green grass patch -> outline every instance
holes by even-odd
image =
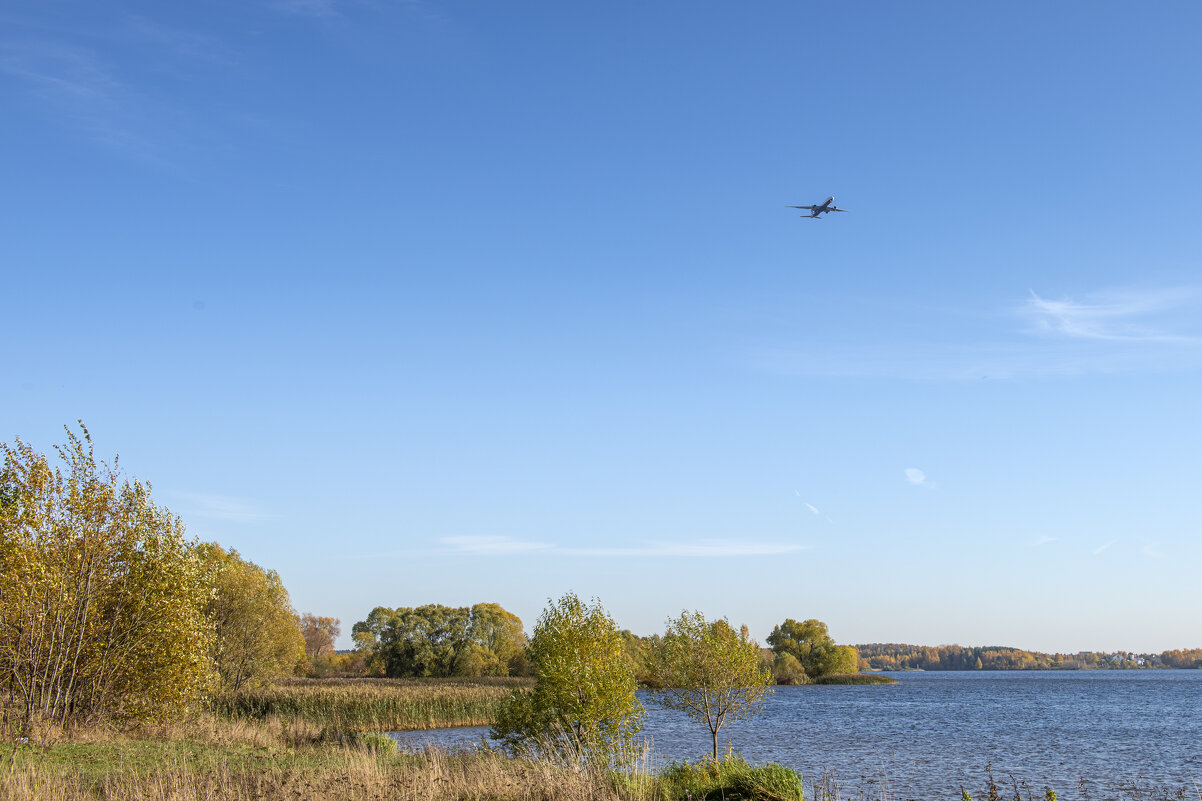
[[[878,674],[870,674],[859,673],[855,674],[834,674],[818,677],[812,680],[812,684],[825,685],[878,685],[897,684],[897,680],[891,677]]]
[[[800,774],[789,768],[776,764],[751,765],[738,756],[728,756],[718,762],[672,763],[659,777],[658,785],[661,796],[669,801],[723,799],[727,801],[804,801],[804,790]]]

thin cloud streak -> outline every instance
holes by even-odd
[[[1118,540],[1113,538],[1112,540],[1096,548],[1092,552],[1092,556],[1098,556],[1100,555],[1112,547]]]
[[[951,341],[905,341],[894,337],[870,342],[826,343],[819,349],[767,345],[749,352],[745,362],[750,369],[779,375],[842,378],[878,378],[926,381],[1004,380],[1031,377],[1072,377],[1081,375],[1193,370],[1202,366],[1202,288],[1188,286],[1162,289],[1101,291],[1086,295],[1084,301],[1046,299],[1033,291],[1024,301],[974,316],[990,327]],[[855,309],[848,309],[848,317],[855,317]]]
[[[277,0],[270,5],[274,10],[288,14],[310,17],[330,17],[338,15],[334,0]]]
[[[566,547],[544,542],[519,540],[494,536],[464,536],[440,538],[448,553],[467,556],[490,555],[514,555],[534,553],[567,557],[622,558],[652,558],[675,557],[714,558],[779,555],[807,550],[809,546],[792,544],[764,543],[718,540],[704,540],[696,542],[652,542],[645,546],[631,547]]]
[[[548,543],[515,540],[510,538],[498,536],[458,536],[442,538],[441,542],[457,553],[476,555],[499,555],[522,554],[551,550],[554,546]]]

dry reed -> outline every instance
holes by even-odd
[[[345,679],[293,681],[224,695],[213,700],[215,714],[235,719],[262,719],[274,716],[296,718],[341,732],[362,731],[392,731],[492,724],[501,701],[516,688],[529,684],[523,680],[487,681],[428,681],[373,679]]]

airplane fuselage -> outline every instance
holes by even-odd
[[[809,206],[789,206],[793,208],[801,209],[810,211],[810,215],[802,215],[803,218],[820,218],[820,215],[834,211],[839,212],[846,211],[835,206],[833,196],[826,199],[822,204]]]

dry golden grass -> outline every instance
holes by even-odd
[[[450,681],[367,679],[328,679],[324,680],[295,680],[224,695],[213,701],[215,714],[231,718],[260,719],[276,716],[300,719],[341,732],[403,730],[491,724],[501,701],[515,689],[530,684],[522,679]]]
[[[110,801],[197,801],[204,799],[227,799],[231,801],[264,801],[271,799],[366,801],[459,801],[465,799],[491,799],[495,801],[631,801],[648,797],[642,792],[617,790],[606,776],[560,768],[548,764],[508,758],[500,754],[450,755],[435,750],[419,756],[383,756],[364,749],[329,746],[318,764],[272,762],[251,770],[214,759],[170,757],[158,764],[139,767],[116,765],[99,776],[67,767],[56,769],[22,759],[0,777],[0,798],[4,801],[80,801],[101,798]]]
[[[185,722],[121,726],[110,723],[68,726],[37,723],[27,732],[29,742],[0,749],[0,801],[141,801],[198,801],[202,799],[314,801],[328,799],[343,801],[463,801],[474,798],[495,801],[647,801],[655,796],[655,779],[646,766],[622,778],[489,752],[455,754],[434,750],[415,755],[367,748],[371,740],[344,732],[411,728],[445,722],[488,723],[492,717],[481,712],[522,682],[401,682],[377,680],[291,682],[243,696],[266,701],[262,715],[211,714]]]

